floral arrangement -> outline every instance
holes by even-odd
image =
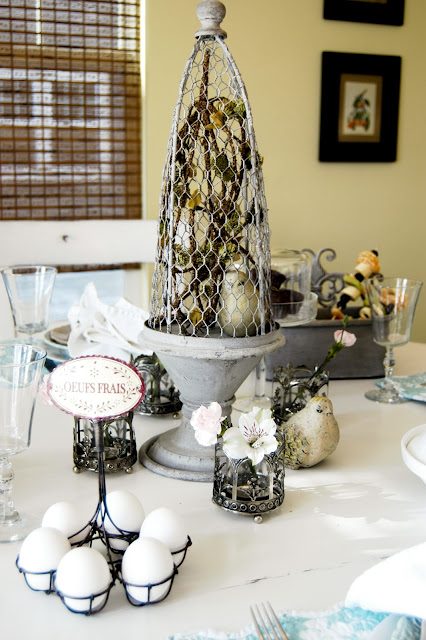
[[[328,364],[343,348],[354,346],[357,337],[352,333],[347,331],[346,327],[349,322],[350,318],[346,315],[342,321],[342,329],[334,331],[334,341],[321,364],[312,369],[302,365],[295,367],[290,363],[286,366],[277,366],[274,371],[274,380],[276,384],[273,396],[272,410],[274,418],[279,425],[286,421],[291,416],[304,408],[307,402],[311,397],[320,395],[320,390],[323,386],[328,384],[328,376],[325,370]]]
[[[202,405],[193,412],[190,423],[194,429],[197,442],[203,446],[210,446],[216,444],[218,436],[223,438],[223,451],[229,458],[238,459],[248,458],[254,465],[260,463],[266,455],[275,452],[279,443],[275,435],[277,428],[271,409],[255,407],[249,413],[241,414],[237,427],[232,426],[227,419],[222,416],[222,410],[218,402],[213,402],[208,406]],[[324,360],[320,366],[316,368],[309,379],[311,381],[321,374],[327,365],[343,348],[352,346],[356,341],[356,336],[345,329],[350,319],[347,315],[342,322],[342,329],[334,331],[334,342],[328,351]]]
[[[223,451],[229,458],[238,459],[248,458],[254,465],[260,463],[266,455],[274,452],[277,448],[278,442],[275,436],[277,426],[272,418],[271,410],[255,407],[248,413],[240,415],[238,427],[233,427],[226,418],[222,417],[222,411],[220,406],[217,402],[213,402],[207,407],[203,405],[192,413],[191,424],[195,431],[195,439],[203,446],[208,446],[216,443],[218,436],[223,438]]]

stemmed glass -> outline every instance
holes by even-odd
[[[18,453],[29,447],[30,443],[32,422],[35,402],[45,360],[46,352],[31,345],[15,343],[2,343],[0,347],[0,542],[16,541],[24,538],[30,531],[31,523],[18,513],[14,506],[12,498],[12,484],[14,473],[9,457]]]
[[[1,272],[8,296],[12,312],[16,336],[21,338],[23,333],[27,338],[28,342],[32,344],[34,334],[47,330],[50,303],[54,285],[57,269],[49,266],[14,266],[3,268]]]
[[[384,362],[385,378],[380,388],[368,391],[365,395],[368,399],[381,403],[394,404],[408,401],[400,395],[396,386],[392,379],[395,362],[393,348],[405,344],[409,341],[415,309],[422,286],[421,282],[404,278],[376,277],[364,283],[370,303],[374,341],[378,344],[386,347]]]

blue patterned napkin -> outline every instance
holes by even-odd
[[[400,395],[408,399],[414,400],[422,402],[426,402],[426,372],[419,373],[409,376],[394,376],[392,379],[396,386]],[[381,387],[384,382],[384,378],[376,381],[377,386]]]
[[[346,607],[342,604],[323,612],[284,612],[277,616],[290,640],[420,640],[421,630],[421,623],[420,619],[393,614],[372,612],[358,607]],[[170,636],[168,640],[258,640],[253,624],[238,632],[229,633],[211,630],[202,631],[195,633],[177,634]]]

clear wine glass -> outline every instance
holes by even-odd
[[[30,344],[8,343],[0,343],[0,542],[16,541],[24,538],[30,531],[32,523],[18,513],[14,506],[12,498],[12,484],[14,473],[9,457],[21,452],[28,448],[30,444],[32,422],[35,402],[45,360],[46,352]]]
[[[369,391],[364,395],[369,399],[380,403],[395,404],[408,401],[401,396],[393,380],[393,372],[396,362],[394,356],[394,347],[405,344],[409,341],[415,309],[422,286],[421,282],[404,278],[376,277],[364,283],[370,303],[372,322],[373,338],[376,343],[385,347],[386,351],[384,362],[385,378],[380,387]]]
[[[13,266],[2,268],[1,272],[8,296],[12,312],[16,338],[21,338],[26,335],[29,343],[33,342],[34,334],[47,330],[50,304],[57,269],[49,266]]]

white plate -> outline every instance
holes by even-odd
[[[403,460],[406,465],[411,471],[422,479],[426,485],[426,423],[413,428],[404,435],[401,441],[401,451]]]
[[[69,357],[68,350],[68,346],[60,344],[55,341],[51,340],[51,334],[50,330],[45,332],[43,336],[43,340],[45,344],[58,354],[62,354],[65,358]]]

